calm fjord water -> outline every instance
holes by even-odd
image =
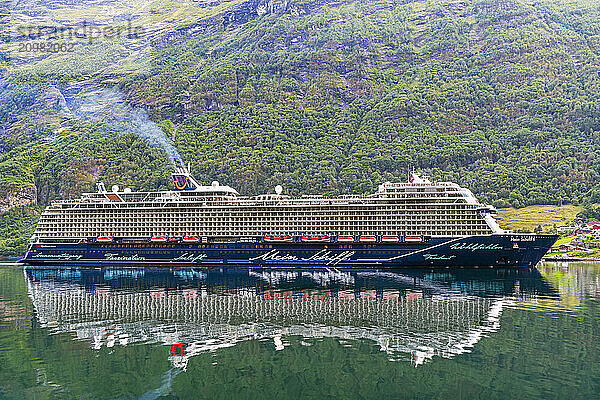
[[[297,271],[231,270],[73,269],[26,271],[15,266],[0,268],[0,398],[35,398],[152,399],[159,398],[254,399],[317,398],[380,399],[395,398],[544,398],[596,398],[600,390],[600,266],[589,264],[547,264],[533,270],[353,271]]]

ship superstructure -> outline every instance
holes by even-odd
[[[479,203],[470,190],[449,182],[431,182],[414,174],[411,183],[385,183],[372,195],[350,195],[333,197],[315,196],[291,197],[277,192],[253,197],[241,196],[232,188],[215,182],[208,186],[199,185],[186,169],[180,169],[173,177],[177,190],[157,192],[105,191],[102,186],[98,193],[85,194],[79,199],[53,202],[43,213],[35,233],[39,241],[72,240],[102,236],[113,236],[125,240],[149,238],[155,236],[183,237],[187,236],[212,238],[222,240],[234,240],[241,237],[260,237],[266,234],[281,235],[392,235],[463,236],[502,233],[492,216],[495,208]]]

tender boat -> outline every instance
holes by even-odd
[[[113,242],[113,237],[111,236],[99,236],[96,238],[96,242],[101,243],[109,243]]]
[[[405,236],[404,241],[410,243],[418,243],[423,241],[423,237],[421,236]]]
[[[353,236],[338,236],[337,238],[337,242],[344,243],[351,243],[355,241]]]
[[[383,236],[382,235],[381,240],[383,243],[396,243],[400,241],[400,238],[397,236]]]
[[[166,236],[153,236],[150,241],[154,243],[164,243],[168,241],[168,237]]]

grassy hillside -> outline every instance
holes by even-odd
[[[289,194],[371,192],[384,180],[402,180],[413,167],[437,179],[452,180],[472,189],[480,199],[500,207],[597,202],[600,191],[600,1],[446,0],[397,2],[373,0],[356,1],[302,0],[274,5],[262,0],[198,3],[133,0],[115,7],[108,4],[87,7],[85,1],[49,9],[38,17],[65,24],[90,16],[116,24],[130,23],[141,32],[140,37],[76,42],[73,53],[50,54],[34,58],[14,57],[7,44],[0,47],[3,70],[0,80],[0,197],[33,191],[40,206],[55,198],[67,198],[94,187],[96,181],[136,188],[165,188],[170,166],[163,153],[129,132],[104,121],[82,119],[69,108],[78,92],[111,88],[122,92],[129,104],[148,110],[151,119],[159,124],[201,181],[218,180],[237,187],[242,193],[255,194],[281,184]],[[6,35],[17,34],[10,25]]]
[[[526,231],[531,232],[541,228],[541,232],[548,232],[557,227],[572,225],[575,218],[582,211],[583,207],[570,205],[560,206],[547,206],[540,205],[536,206],[530,206],[518,209],[512,208],[499,209],[497,217],[498,224],[504,229],[514,231]]]

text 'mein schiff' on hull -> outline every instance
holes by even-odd
[[[115,185],[109,193],[100,182],[97,193],[84,194],[80,199],[55,201],[43,212],[23,262],[30,264],[57,265],[120,265],[124,264],[189,266],[194,265],[269,266],[372,266],[378,268],[468,266],[534,266],[557,239],[554,235],[515,234],[503,231],[493,218],[495,208],[480,203],[469,190],[449,182],[432,182],[413,173],[410,183],[383,183],[373,195],[346,195],[335,197],[313,196],[292,197],[282,194],[282,188],[277,185],[275,193],[252,197],[239,195],[233,188],[214,182],[209,186],[200,185],[186,168],[177,168],[173,176],[175,190],[156,192],[134,192],[128,189],[121,191]]]

